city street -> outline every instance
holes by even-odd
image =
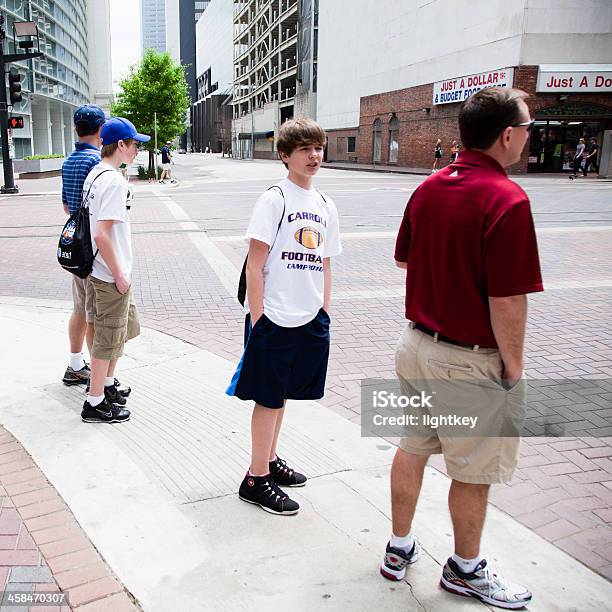
[[[266,609],[271,602],[297,610],[465,610],[482,608],[478,602],[452,597],[436,588],[440,566],[452,551],[445,497],[447,479],[441,458],[430,461],[416,526],[427,554],[405,584],[391,585],[376,574],[389,531],[388,472],[396,441],[359,437],[361,379],[393,377],[393,349],[404,325],[404,273],[393,265],[394,240],[408,197],[426,177],[408,174],[321,169],[315,186],[335,200],[340,216],[344,252],[333,262],[332,347],[325,399],[289,408],[286,455],[314,479],[299,497],[304,507],[296,520],[273,517],[237,501],[235,490],[248,464],[249,407],[222,394],[241,352],[243,313],[234,296],[247,245],[242,238],[256,196],[286,174],[281,162],[232,160],[215,155],[176,155],[173,170],[177,185],[131,181],[136,195],[131,209],[135,259],[133,284],[144,335],[127,347],[125,365],[117,376],[134,388],[131,423],[105,430],[80,423],[82,390],[61,385],[68,347],[65,326],[71,308],[70,277],[58,267],[54,252],[64,218],[60,203],[60,178],[17,182],[23,192],[18,196],[0,196],[0,325],[6,348],[0,366],[12,376],[0,392],[0,423],[26,448],[118,579],[146,610]],[[597,397],[597,408],[567,409],[561,422],[569,433],[588,424],[601,432],[590,437],[526,438],[524,442],[514,484],[493,487],[485,551],[511,580],[527,582],[535,595],[530,610],[601,610],[612,595],[612,396]],[[537,230],[545,292],[530,297],[525,370],[529,379],[612,379],[612,182],[589,178],[570,181],[565,174],[516,177],[530,197]],[[40,550],[54,574],[53,557]],[[110,513],[122,524],[107,523]]]

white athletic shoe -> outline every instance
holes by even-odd
[[[386,549],[384,558],[380,568],[380,573],[387,579],[395,581],[400,581],[405,578],[407,565],[415,563],[420,556],[422,550],[418,541],[415,536],[413,549],[408,554],[402,549],[393,547],[388,543]]]
[[[453,559],[449,558],[443,569],[440,586],[451,593],[467,597],[472,597],[491,605],[506,609],[522,609],[532,600],[532,593],[524,586],[509,582],[489,568],[486,560],[483,558],[472,573],[463,573]]]

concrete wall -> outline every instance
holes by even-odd
[[[212,81],[219,83],[219,91],[225,91],[233,84],[233,3],[226,0],[212,0],[196,25],[196,76],[200,75],[210,66]]]
[[[87,26],[89,82],[90,94],[90,101],[100,106],[106,110],[110,110],[110,105],[112,101],[112,70],[111,47],[110,16],[109,0],[87,0]]]
[[[609,62],[612,43],[612,2],[608,0],[592,0],[581,2],[573,0],[473,0],[461,3],[453,0],[351,0],[350,12],[345,3],[334,0],[320,0],[319,35],[319,67],[317,117],[324,128],[356,127],[359,123],[359,102],[361,97],[426,84],[453,77],[518,65],[546,63]]]

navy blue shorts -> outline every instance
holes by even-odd
[[[329,355],[330,339],[329,329],[330,321],[329,315],[321,308],[314,319],[304,325],[293,328],[282,327],[274,323],[263,314],[252,330],[248,316],[245,325],[245,347],[243,355],[226,393],[244,400],[252,400],[261,405],[270,408],[282,408],[286,399],[299,400],[317,400],[323,397]]]

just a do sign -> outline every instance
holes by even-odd
[[[612,65],[540,65],[538,72],[536,92],[612,92]]]

